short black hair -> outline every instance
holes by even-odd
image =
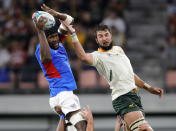
[[[58,33],[59,24],[56,20],[56,24],[52,27],[48,29],[43,30],[45,31],[46,38],[47,37],[52,34],[57,33]]]
[[[45,30],[45,34],[47,38],[49,35],[50,35],[58,32],[56,27],[52,27],[50,28]]]
[[[102,31],[107,30],[111,33],[112,33],[110,28],[106,25],[102,24],[98,24],[100,25],[96,26],[94,33],[94,37],[97,38],[97,31]]]

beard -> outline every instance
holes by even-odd
[[[54,43],[50,43],[48,42],[51,49],[56,50],[60,47],[59,46],[57,42]]]
[[[109,46],[103,46],[99,44],[98,44],[100,48],[104,49],[102,50],[106,50],[106,51],[111,49],[113,45],[112,41]]]

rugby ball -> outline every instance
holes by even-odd
[[[54,26],[56,22],[55,21],[54,17],[50,14],[44,11],[37,11],[33,13],[32,18],[32,19],[35,24],[34,18],[35,16],[37,20],[42,16],[48,19],[47,20],[47,21],[45,25],[44,24],[44,29],[48,29]]]

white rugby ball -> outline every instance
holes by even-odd
[[[54,26],[56,22],[55,21],[54,17],[50,14],[44,11],[37,11],[33,13],[32,18],[32,19],[35,24],[34,18],[35,16],[37,20],[42,16],[48,19],[47,20],[47,21],[45,25],[44,26],[45,29],[48,29]]]

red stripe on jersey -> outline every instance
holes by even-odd
[[[61,78],[60,74],[54,65],[52,61],[48,61],[50,62],[46,62],[42,63],[44,67],[46,70],[46,76],[47,74],[49,78]]]
[[[62,43],[66,37],[65,35],[60,35],[60,42]]]

